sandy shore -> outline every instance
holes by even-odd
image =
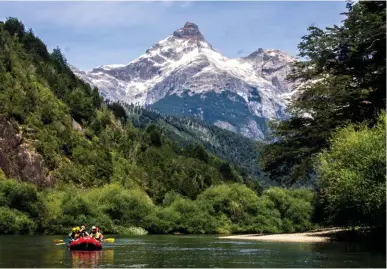
[[[326,242],[330,240],[332,235],[338,232],[344,231],[344,229],[336,228],[332,228],[330,229],[326,229],[317,231],[313,231],[301,233],[277,234],[268,235],[256,234],[238,235],[224,236],[218,237],[221,238],[226,239],[249,240],[266,241],[289,242]]]

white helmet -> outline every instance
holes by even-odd
[[[92,226],[92,230],[95,230],[96,228],[96,226]]]

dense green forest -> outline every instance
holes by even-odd
[[[4,128],[1,147],[2,168],[0,186],[1,233],[63,233],[79,223],[96,223],[106,232],[129,233],[143,231],[139,227],[153,233],[181,232],[188,233],[222,233],[262,231],[268,232],[299,231],[309,229],[312,225],[309,220],[312,209],[313,192],[306,190],[262,189],[258,181],[254,180],[246,173],[241,173],[231,164],[206,151],[202,145],[173,143],[164,135],[162,127],[149,123],[140,130],[134,127],[120,104],[104,103],[97,90],[75,77],[58,47],[49,54],[44,43],[30,30],[26,31],[23,24],[15,18],[10,18],[0,25],[0,102],[1,124]]]
[[[286,187],[312,178],[316,182],[315,221],[326,225],[378,227],[385,231],[386,219],[386,121],[385,113],[386,99],[386,2],[378,1],[362,1],[355,3],[348,3],[343,24],[321,29],[313,26],[309,28],[309,34],[303,37],[299,45],[300,55],[307,60],[297,63],[289,79],[302,81],[299,92],[294,98],[289,108],[291,116],[288,120],[272,123],[272,142],[262,147],[260,162],[263,169],[269,176]]]
[[[248,159],[256,155],[253,145],[216,129],[202,129],[192,120],[161,117],[151,111],[144,110],[138,113],[117,103],[105,102],[99,95],[98,90],[81,81],[70,71],[64,56],[58,47],[50,54],[43,42],[14,17],[0,23],[0,162],[0,234],[27,233],[66,233],[73,226],[82,223],[99,225],[104,232],[125,234],[136,233],[233,233],[262,232],[271,233],[304,231],[319,226],[328,226],[380,228],[385,232],[386,220],[386,125],[385,105],[386,49],[385,2],[359,2],[349,4],[343,25],[322,29],[310,27],[310,34],[303,37],[299,46],[300,55],[307,59],[296,64],[290,79],[303,82],[289,109],[291,116],[288,120],[272,123],[272,143],[260,144],[260,163],[254,158],[257,171]],[[270,179],[276,180],[282,187],[263,187],[261,183],[264,179],[260,166]],[[314,189],[293,188],[311,180],[315,182]],[[242,148],[232,151],[231,145]]]

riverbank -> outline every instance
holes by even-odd
[[[290,242],[327,242],[337,237],[338,234],[349,231],[349,229],[337,228],[328,228],[313,231],[301,233],[276,234],[265,235],[261,234],[234,235],[228,236],[224,236],[218,237],[222,239],[251,240],[263,241]]]

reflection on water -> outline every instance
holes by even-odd
[[[103,260],[106,262],[104,263],[114,264],[114,249],[105,249],[101,252],[103,252]]]
[[[106,250],[92,251],[71,251],[71,258],[72,268],[89,268],[98,267],[102,264],[106,264],[113,265],[114,263],[114,250],[112,249],[104,249]]]
[[[386,254],[370,250],[367,246],[331,242],[327,243],[290,243],[243,241],[223,239],[219,239],[213,236],[153,236],[116,237],[115,243],[104,243],[102,251],[69,251],[65,245],[56,245],[52,242],[59,236],[0,236],[0,268],[8,268],[12,267],[23,268],[86,268],[151,267],[155,268],[168,267],[182,268],[193,267],[201,268],[216,267],[220,268],[243,267],[263,268],[315,267],[346,268],[350,267],[371,268],[377,267],[386,268]]]
[[[95,267],[95,266],[100,264],[102,259],[102,250],[100,251],[71,251],[72,265],[73,268],[77,268],[82,267],[90,268]]]
[[[37,264],[48,264],[46,265],[54,266],[54,265],[56,261],[64,261],[66,256],[65,246],[61,245],[55,246],[49,249],[44,247],[48,246],[42,244],[41,246],[42,252],[41,250],[42,255],[38,255],[35,253],[33,254],[36,260],[37,263],[39,259],[41,261],[35,265],[38,267],[39,265]]]

